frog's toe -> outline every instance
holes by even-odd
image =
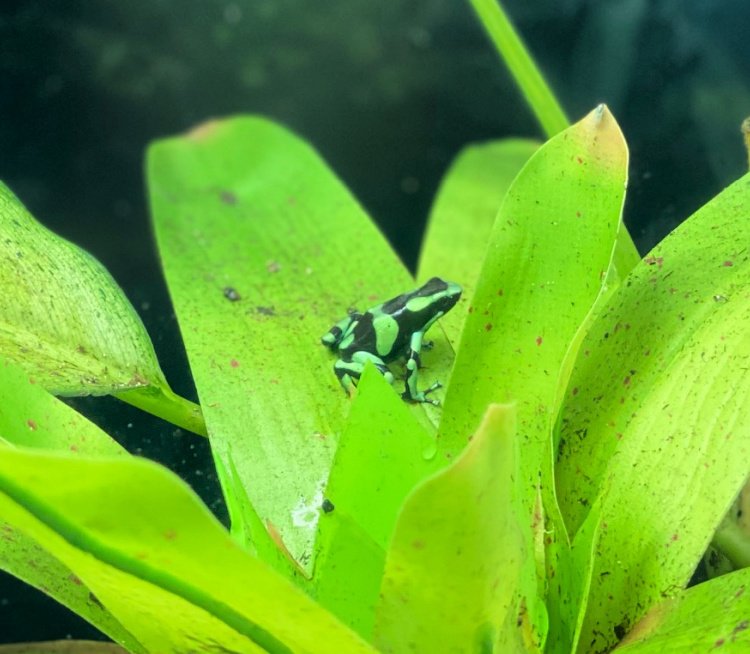
[[[442,387],[442,385],[440,382],[436,381],[431,386],[426,389],[423,393],[425,395],[434,391]]]

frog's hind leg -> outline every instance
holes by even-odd
[[[393,383],[394,377],[382,359],[368,352],[363,351],[359,351],[352,354],[350,362],[342,359],[337,360],[334,365],[334,371],[346,393],[351,394],[353,389],[357,384],[367,362],[372,362],[389,384]]]

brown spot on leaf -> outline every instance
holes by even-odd
[[[204,122],[194,127],[188,131],[187,136],[190,140],[200,141],[210,137],[216,131],[220,124],[220,121],[213,119]]]
[[[228,190],[222,190],[220,194],[220,199],[222,203],[232,206],[236,205],[238,200],[236,195],[232,192]]]
[[[177,538],[177,534],[175,530],[170,529],[170,530],[165,531],[163,535],[166,540],[172,541],[176,539]]]
[[[493,326],[491,323],[487,323],[486,325],[485,323],[484,330],[488,332],[492,330]]]
[[[543,340],[542,336],[538,336],[535,340],[537,346],[541,346],[542,342],[543,344]]]
[[[28,426],[30,430],[35,431],[38,427],[37,423],[32,419],[28,419],[27,422],[27,426]]]
[[[238,368],[240,364],[239,363],[236,359],[231,359],[230,362],[230,366],[233,368]]]
[[[725,260],[722,265],[725,267],[732,267],[733,265],[733,261],[729,260]]]

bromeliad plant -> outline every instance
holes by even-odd
[[[342,392],[320,338],[350,305],[371,306],[413,287],[415,282],[361,208],[311,147],[283,128],[260,117],[238,117],[203,125],[188,134],[155,143],[148,153],[148,183],[158,247],[200,398],[200,410],[170,392],[138,316],[100,264],[39,226],[7,188],[0,188],[2,307],[0,386],[0,566],[69,606],[131,652],[605,652],[613,648],[630,653],[747,648],[750,572],[744,568],[686,590],[687,582],[748,474],[748,312],[750,308],[750,175],[731,185],[640,260],[620,219],[627,174],[627,147],[613,116],[602,106],[544,143],[508,140],[467,148],[449,170],[434,206],[417,273],[418,283],[436,275],[462,283],[463,299],[430,333],[435,346],[423,356],[422,385],[445,381],[442,407],[406,404],[373,365],[367,365],[353,398]],[[111,393],[209,437],[232,521],[227,532],[180,479],[159,465],[136,457],[51,394]],[[483,15],[489,30],[504,25]]]

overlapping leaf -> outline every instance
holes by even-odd
[[[19,365],[51,392],[62,395],[111,394],[122,392],[122,399],[137,405],[147,404],[149,410],[201,434],[203,428],[199,410],[172,393],[160,369],[150,340],[137,314],[107,271],[89,254],[46,229],[34,219],[6,185],[0,182],[0,287],[4,289],[0,299],[0,356]]]
[[[617,654],[657,654],[691,652],[720,652],[724,654],[738,654],[750,651],[750,569],[743,569],[696,586],[654,606],[635,627],[618,648],[614,650]]]
[[[600,108],[540,148],[517,177],[506,196],[493,229],[490,246],[465,327],[440,430],[444,452],[458,452],[475,429],[485,407],[492,401],[519,400],[519,432],[526,446],[537,448],[548,432],[548,411],[557,381],[556,376],[573,335],[599,293],[603,273],[608,269],[620,219],[628,154],[621,133],[607,108]]]
[[[85,455],[127,456],[126,452],[112,439],[94,425],[44,390],[25,373],[10,362],[0,363],[0,397],[14,400],[0,402],[0,443],[4,444]],[[44,592],[86,619],[117,641],[127,644],[133,653],[144,651],[137,641],[101,604],[93,593],[74,572],[16,526],[5,521],[7,517],[0,513],[0,568]]]
[[[150,149],[148,170],[152,211],[162,260],[200,397],[211,429],[212,445],[225,470],[235,470],[253,507],[277,541],[309,575],[312,566],[313,542],[323,490],[349,402],[331,370],[334,358],[320,343],[320,336],[354,304],[363,309],[409,289],[414,284],[400,261],[351,195],[309,146],[279,126],[260,118],[242,117],[203,126],[188,135],[159,142]],[[438,333],[430,367],[439,370],[449,366],[453,352]]]
[[[532,554],[527,550],[514,498],[518,481],[515,452],[515,410],[509,406],[491,406],[474,439],[453,464],[422,483],[408,498],[400,515],[388,555],[377,613],[374,642],[385,652],[519,651],[521,640],[516,632],[523,623],[516,612],[524,563]]]
[[[415,418],[404,402],[395,395],[374,367],[368,366],[359,385],[359,393],[354,403],[337,451],[326,492],[326,499],[332,503],[332,510],[321,518],[318,545],[321,555],[316,564],[314,591],[316,598],[366,637],[371,637],[374,613],[387,550],[400,508],[408,494],[430,471],[428,460],[434,452],[434,438]]]
[[[576,530],[597,498],[601,499],[602,525],[582,642],[597,649],[616,642],[616,633],[626,631],[654,601],[677,592],[687,582],[711,535],[747,476],[747,461],[750,454],[750,410],[746,401],[750,388],[750,339],[746,328],[750,315],[750,257],[746,251],[750,236],[750,176],[744,177],[710,202],[656,247],[609,300],[585,340],[570,383],[560,427],[560,458],[557,468],[559,501],[571,528]]]
[[[146,651],[166,654],[196,650],[258,652],[370,652],[374,651],[317,604],[256,559],[242,551],[183,482],[163,468],[146,460],[131,458],[88,458],[4,447],[0,459],[0,512],[7,522],[41,544],[72,571],[95,595],[97,603],[106,608],[138,641]]]

